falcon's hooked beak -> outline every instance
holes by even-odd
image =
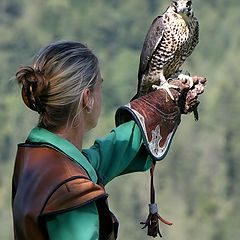
[[[190,16],[192,15],[192,10],[191,6],[186,6],[182,7],[184,6],[180,6],[177,8],[177,12],[180,14],[183,14],[189,17]]]
[[[191,8],[187,7],[183,7],[185,8],[177,9],[177,12],[181,15],[187,15],[185,16],[189,17],[193,15],[192,13],[193,13]]]
[[[192,6],[192,2],[191,0],[185,1],[187,0],[176,0],[172,2],[172,5],[176,12],[181,15],[185,15],[185,16],[189,17],[193,15]]]

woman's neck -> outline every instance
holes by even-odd
[[[64,126],[60,128],[53,132],[57,135],[67,140],[73,144],[76,147],[80,150],[82,150],[83,139],[85,132],[85,131],[81,125],[81,123],[78,127],[74,127]]]

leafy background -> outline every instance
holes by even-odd
[[[240,233],[240,190],[239,186],[240,176],[240,137],[239,133],[240,111],[239,105],[240,99],[240,82],[238,78],[240,74],[240,33],[239,28],[240,18],[239,9],[240,5],[238,0],[194,0],[195,13],[200,22],[200,44],[183,67],[193,74],[207,76],[208,84],[205,94],[201,96],[200,121],[196,123],[191,115],[184,117],[166,159],[158,164],[156,178],[157,198],[162,216],[174,222],[173,227],[161,226],[165,239],[187,240],[194,239],[218,240],[239,239]],[[0,163],[0,239],[6,240],[13,239],[10,201],[12,172],[16,150],[16,144],[24,140],[29,131],[37,123],[37,116],[23,105],[20,95],[20,89],[14,81],[14,74],[19,66],[31,63],[32,57],[37,50],[50,42],[61,39],[70,39],[86,43],[100,59],[102,74],[105,79],[103,89],[104,94],[103,109],[99,126],[87,136],[85,145],[89,146],[95,138],[104,135],[114,127],[114,113],[117,107],[128,102],[136,90],[136,80],[140,51],[148,28],[154,18],[165,10],[169,0],[93,0],[89,1],[71,0],[47,0],[1,0],[0,7]],[[110,206],[120,219],[121,225],[119,239],[150,239],[140,227],[139,222],[146,219],[149,187],[149,173],[138,173],[118,178],[109,184]]]

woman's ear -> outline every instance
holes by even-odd
[[[83,95],[82,101],[83,105],[83,109],[87,109],[86,110],[89,114],[92,110],[93,108],[93,104],[94,98],[93,100],[92,91],[91,93],[90,89],[87,88],[83,90],[83,94],[82,97]]]

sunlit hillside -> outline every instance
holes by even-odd
[[[240,235],[240,184],[240,132],[239,128],[240,116],[239,104],[240,100],[240,29],[239,0],[193,0],[193,6],[200,23],[200,43],[182,68],[193,74],[207,76],[208,82],[205,94],[200,97],[201,103],[199,108],[200,122],[195,122],[192,115],[182,117],[182,121],[167,157],[157,165],[156,176],[157,199],[161,214],[175,224],[171,227],[160,225],[165,239],[178,240],[238,240]],[[17,143],[24,141],[28,133],[37,122],[37,115],[26,108],[21,100],[20,89],[14,81],[14,74],[19,66],[29,64],[36,51],[50,42],[61,39],[70,39],[86,43],[100,59],[103,78],[103,108],[98,127],[87,136],[85,146],[89,146],[94,140],[110,131],[114,126],[114,113],[118,106],[127,103],[135,93],[137,84],[137,74],[140,52],[148,28],[154,18],[165,10],[169,0],[93,0],[89,1],[67,0],[47,0],[44,5],[41,0],[0,0],[0,7],[0,163],[0,240],[13,240],[11,213],[11,178]],[[120,219],[120,240],[140,240],[149,239],[139,223],[145,219],[148,213],[149,172],[133,174],[116,178],[107,188],[110,194],[109,202],[112,209]]]

